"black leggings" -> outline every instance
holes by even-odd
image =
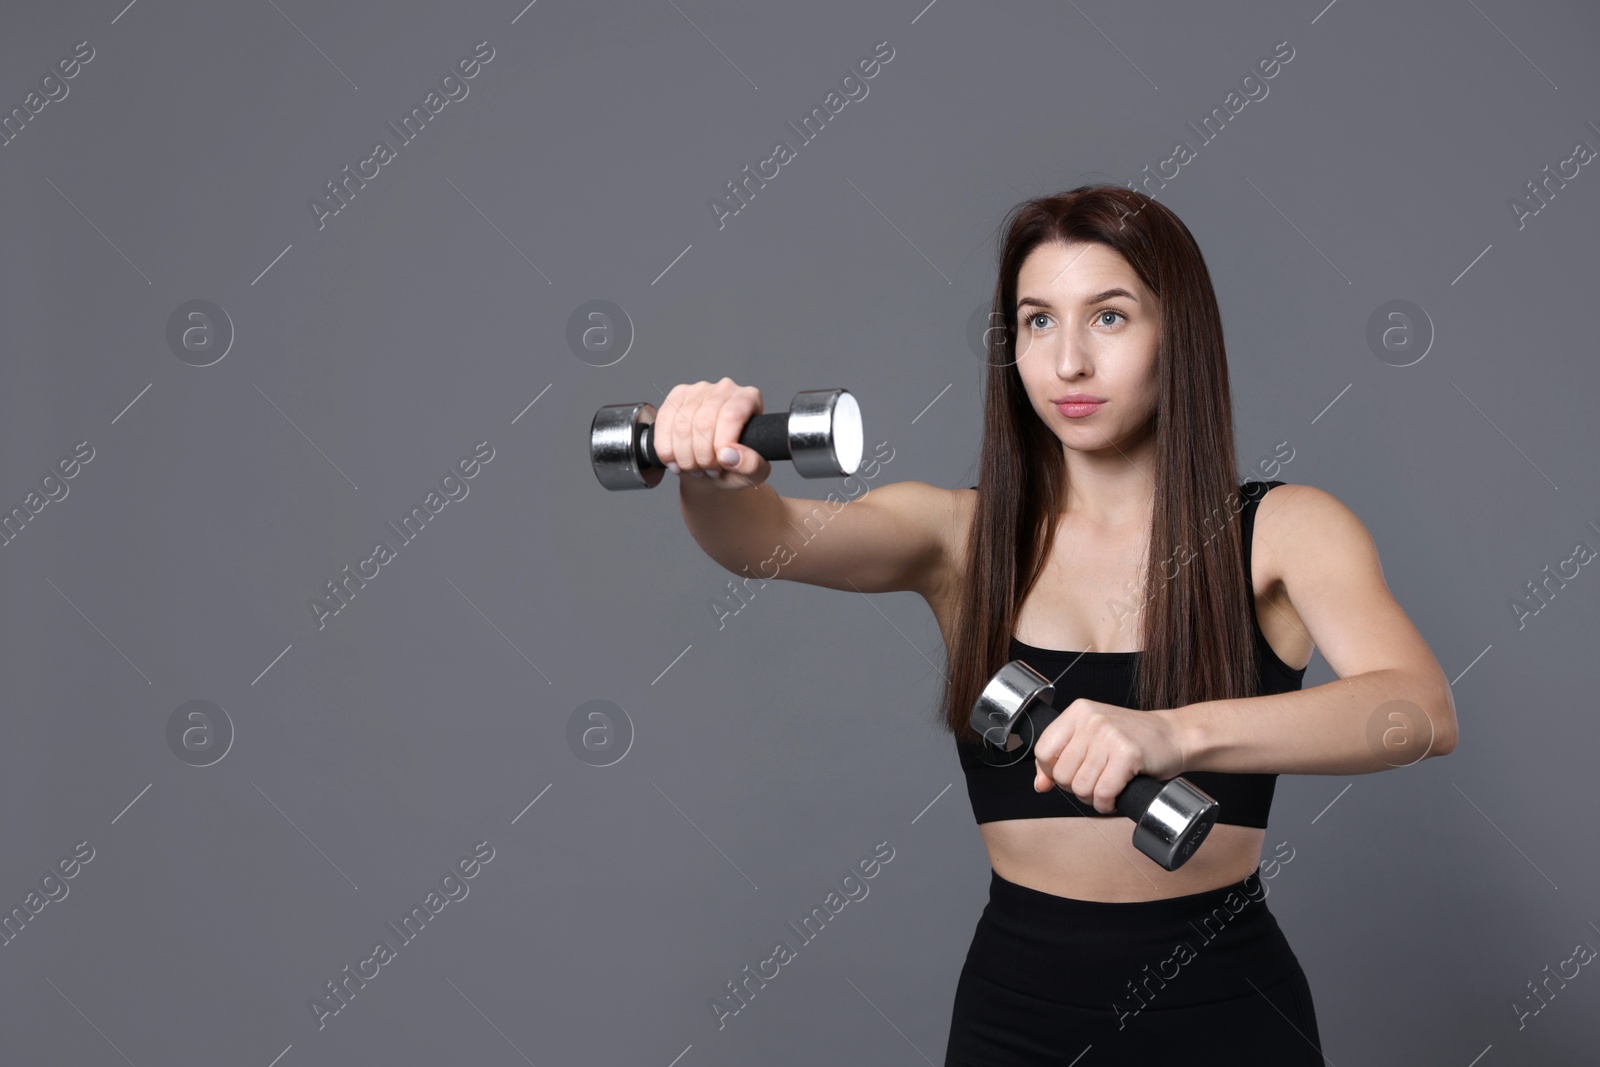
[[[1188,1067],[1216,1064],[1322,1065],[1323,1059],[1310,988],[1298,961],[1265,902],[1267,887],[1256,872],[1236,884],[1189,895],[1141,902],[1097,902],[1059,896],[1010,882],[991,870],[990,897],[980,917],[955,992],[945,1067],[1010,1067],[1014,1065],[1072,1065],[1153,1064],[1163,1054]]]

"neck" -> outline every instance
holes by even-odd
[[[1062,510],[1101,527],[1148,526],[1155,496],[1153,447],[1129,452],[1113,449],[1092,453],[1064,450],[1066,492]]]

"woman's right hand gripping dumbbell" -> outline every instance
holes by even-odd
[[[765,482],[771,471],[770,462],[752,449],[737,442],[750,418],[765,411],[760,391],[752,386],[740,386],[726,376],[714,383],[704,381],[675,385],[657,407],[652,444],[657,457],[674,473],[725,489],[748,488]]]

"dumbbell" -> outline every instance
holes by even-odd
[[[1169,872],[1183,865],[1196,850],[1218,818],[1219,810],[1216,800],[1180,776],[1167,781],[1137,774],[1116,799],[1116,811],[1134,822],[1133,845]],[[1022,660],[1012,660],[993,675],[974,704],[969,721],[972,728],[984,738],[984,743],[1006,750],[1013,732],[1030,747],[1061,711],[1048,703],[1054,696],[1054,684]]]
[[[750,418],[737,441],[769,460],[793,460],[797,472],[803,477],[814,478],[853,474],[859,467],[863,449],[863,429],[859,406],[852,394],[843,389],[821,389],[797,392],[787,412],[760,413]],[[657,408],[650,403],[611,404],[600,408],[592,421],[590,443],[592,468],[601,484],[611,490],[653,488],[661,481],[666,466],[657,458],[653,438]]]

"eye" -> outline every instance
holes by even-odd
[[[1106,308],[1097,313],[1097,319],[1105,315],[1114,315],[1124,320],[1128,317],[1118,309]],[[1109,326],[1109,324],[1102,323]]]
[[[1049,318],[1048,313],[1040,312],[1036,312],[1029,315],[1023,320],[1029,329],[1041,328],[1043,327],[1035,327],[1035,320],[1041,318]]]

